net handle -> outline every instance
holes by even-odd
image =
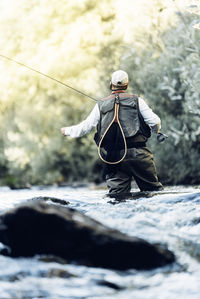
[[[127,144],[125,135],[120,122],[119,119],[119,96],[118,94],[115,98],[115,109],[114,116],[112,120],[107,128],[104,133],[100,140],[98,147],[98,154],[100,158],[104,163],[112,165],[118,164],[123,161],[127,153]],[[115,121],[119,126],[120,130],[121,131],[124,143],[124,153],[123,157],[119,160],[115,162],[111,162],[104,159],[102,156],[100,151],[101,145],[105,137],[105,136],[109,130],[111,126]]]

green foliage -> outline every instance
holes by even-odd
[[[2,182],[11,185],[23,186],[27,184],[51,184],[55,182],[78,180],[88,177],[93,180],[92,170],[97,162],[96,148],[92,145],[92,137],[87,137],[77,140],[66,139],[61,136],[60,128],[80,122],[90,112],[94,105],[92,101],[63,87],[48,79],[15,64],[0,58],[0,77],[1,94],[0,98],[2,131],[0,143],[0,165]],[[40,1],[30,0],[10,1],[10,7],[7,2],[1,7],[0,14],[1,35],[0,42],[1,53],[62,81],[94,96],[98,96],[98,81],[107,62],[102,59],[102,55],[110,56],[114,44],[120,43],[117,35],[111,35],[115,17],[115,12],[112,0],[97,2],[92,0],[76,1],[66,1],[46,0]],[[117,53],[110,59],[110,63],[116,59]]]
[[[128,60],[124,60],[123,66],[127,66],[133,80],[136,84],[136,87],[149,102],[150,105],[154,110],[162,119],[162,131],[166,133],[169,137],[165,143],[161,144],[156,143],[155,140],[151,142],[152,147],[155,153],[156,162],[159,174],[161,178],[164,182],[174,184],[181,183],[188,184],[200,182],[200,162],[199,158],[200,150],[200,81],[200,44],[199,46],[200,31],[193,29],[194,19],[192,15],[182,15],[178,23],[160,36],[163,47],[158,56],[154,58],[152,49],[145,49],[138,55],[131,55]],[[152,44],[152,47],[157,47],[157,45]]]
[[[165,143],[159,145],[155,140],[150,141],[154,152],[160,176],[166,183],[199,183],[200,171],[199,159],[200,145],[199,103],[200,85],[199,71],[200,65],[199,31],[191,27],[199,19],[193,15],[175,14],[177,10],[176,3],[180,5],[189,1],[178,0],[173,3],[166,0],[127,0],[123,1],[105,0],[100,1],[88,0],[67,1],[45,0],[1,0],[0,5],[0,24],[1,28],[0,45],[0,54],[4,54],[85,92],[97,98],[107,95],[111,72],[119,68],[125,69],[130,74],[130,88],[144,96],[154,110],[162,119],[162,130],[170,136]],[[92,134],[79,139],[63,138],[60,133],[60,127],[76,124],[83,120],[95,105],[92,101],[46,78],[8,61],[0,59],[0,131],[0,182],[15,188],[32,184],[48,184],[87,180],[98,182],[101,180],[102,165],[98,158]]]

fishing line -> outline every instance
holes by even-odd
[[[98,100],[79,90],[59,80],[52,77],[51,76],[41,72],[42,71],[39,71],[33,68],[11,58],[4,55],[0,54],[0,58],[1,57],[15,63],[28,69],[35,72],[52,80],[60,84],[65,86],[65,87],[69,88],[78,93],[93,100],[93,101],[97,102]]]

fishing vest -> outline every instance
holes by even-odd
[[[119,120],[121,124],[124,134],[126,138],[132,137],[139,133],[140,131],[140,121],[138,113],[138,100],[136,95],[130,95],[126,93],[120,93],[119,96]],[[99,139],[100,140],[103,135],[111,122],[114,116],[115,96],[115,94],[113,94],[108,97],[103,99],[98,102],[98,106],[100,111],[100,122],[98,126],[97,127],[97,135],[95,139]]]

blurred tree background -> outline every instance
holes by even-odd
[[[99,2],[93,0],[61,1],[51,0],[0,0],[0,54],[8,56],[81,90],[98,99],[108,95],[110,76],[113,71],[120,68],[128,72],[130,77],[129,91],[139,93],[162,119],[162,130],[170,136],[164,144],[158,144],[154,136],[149,143],[154,152],[160,180],[168,184],[200,184],[200,162],[198,158],[200,153],[200,47],[199,12],[198,1],[164,0],[103,0]],[[78,181],[86,181],[101,182],[102,163],[98,159],[96,146],[93,141],[93,133],[79,139],[63,138],[60,133],[60,127],[78,123],[86,117],[95,105],[93,101],[25,68],[0,57],[0,184],[12,187],[22,187],[35,184],[49,184]]]

